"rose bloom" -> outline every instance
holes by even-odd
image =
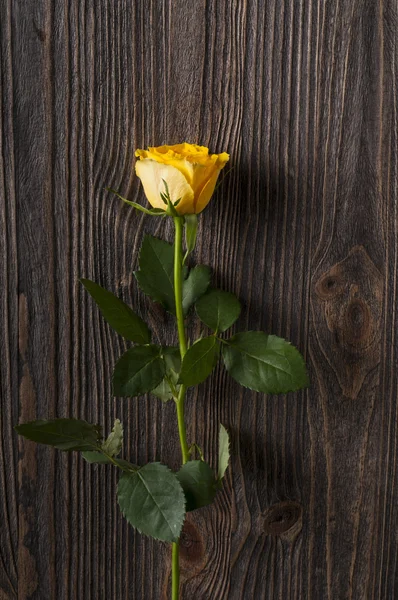
[[[147,150],[138,149],[135,153],[139,159],[136,163],[136,173],[142,182],[147,199],[154,208],[167,209],[160,195],[165,192],[164,179],[167,183],[172,204],[181,199],[175,210],[180,214],[196,214],[201,212],[209,202],[214,191],[219,173],[229,159],[229,155],[224,152],[220,154],[209,154],[209,148],[192,144],[182,143],[171,146],[167,145],[156,147],[151,147]]]

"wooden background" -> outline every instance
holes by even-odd
[[[215,284],[238,294],[245,308],[237,327],[261,329],[289,338],[306,356],[312,383],[309,392],[271,398],[243,390],[221,368],[188,401],[189,440],[197,440],[214,466],[220,420],[232,433],[233,458],[225,489],[212,507],[190,514],[185,528],[182,555],[183,599],[353,600],[398,598],[397,383],[397,3],[393,0],[195,0],[2,0],[0,7],[1,110],[0,167],[1,418],[0,455],[0,600],[148,600],[165,598],[170,581],[170,547],[134,534],[122,519],[115,500],[116,474],[112,468],[88,466],[78,455],[68,456],[19,440],[12,429],[18,420],[73,415],[109,426],[119,416],[126,427],[125,456],[138,463],[160,459],[176,468],[180,459],[173,405],[151,399],[122,400],[111,397],[111,370],[124,342],[109,329],[77,281],[79,276],[91,277],[136,306],[165,341],[173,342],[172,323],[139,292],[132,275],[144,233],[151,232],[170,240],[171,225],[139,215],[103,190],[107,185],[135,200],[145,201],[133,168],[135,148],[184,141],[197,142],[231,154],[232,171],[202,217],[196,259],[213,267]]]

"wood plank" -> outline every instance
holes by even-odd
[[[142,203],[143,194],[133,170],[134,148],[187,140],[230,152],[233,169],[200,220],[199,244],[193,259],[212,266],[216,285],[237,293],[245,306],[237,328],[263,329],[290,339],[306,355],[312,382],[310,391],[278,398],[254,394],[237,386],[221,368],[187,400],[188,437],[200,444],[211,463],[216,464],[218,422],[224,423],[232,434],[233,457],[225,488],[213,506],[188,515],[182,543],[182,587],[184,599],[346,598],[353,600],[395,598],[397,587],[397,415],[396,382],[397,322],[397,10],[392,0],[322,3],[313,0],[240,2],[236,0],[78,2],[5,0],[0,6],[0,195],[1,251],[0,444],[0,598],[98,599],[167,598],[170,582],[170,548],[133,533],[121,517],[115,501],[116,472],[18,440],[11,428],[20,419],[72,415],[100,422],[108,430],[117,416],[127,430],[125,451],[135,463],[161,459],[176,468],[180,461],[174,407],[144,398],[129,402],[111,396],[111,368],[126,345],[106,325],[78,282],[79,276],[91,277],[137,307],[161,340],[175,342],[172,321],[138,292],[133,275],[143,234],[151,233],[171,240],[172,227],[136,213],[103,190],[109,186]]]

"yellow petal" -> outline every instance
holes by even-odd
[[[226,164],[229,160],[229,154],[225,152],[222,153],[214,156],[216,156],[217,157],[216,161],[216,165],[219,170],[221,170]]]
[[[193,170],[193,175],[192,180],[190,183],[194,191],[195,197],[198,198],[203,189],[209,180],[211,179],[215,172],[219,173],[219,170],[214,168],[214,164],[207,167],[200,164],[195,164]]]
[[[194,197],[192,194],[192,198],[184,197],[181,201],[176,207],[177,212],[181,215],[188,214],[194,214],[195,212],[195,206]]]
[[[182,173],[189,184],[192,185],[193,173],[193,165],[184,159],[174,158],[169,158],[166,160],[157,161],[159,162],[170,165],[174,167]]]
[[[181,199],[179,206],[193,209],[194,203],[194,192],[182,173],[173,166],[165,164],[159,163],[153,160],[141,158],[136,164],[136,173],[142,182],[146,196],[149,202],[153,207],[165,209],[166,207],[159,194],[165,192],[164,179],[168,186],[171,200],[174,204],[180,197]],[[189,210],[184,211],[189,213]]]
[[[179,144],[171,145],[166,145],[155,147],[149,147],[149,152],[163,153],[167,153],[171,152],[182,157],[190,155],[201,154],[208,154],[208,148],[206,147],[188,143],[184,142]]]
[[[220,171],[216,170],[212,176],[203,188],[199,195],[199,196],[195,204],[195,213],[197,214],[201,212],[206,207],[210,200],[213,194]]]
[[[221,170],[229,160],[229,155],[225,152],[218,154],[210,154],[207,147],[186,143],[171,145],[166,145],[155,147],[149,147],[148,150],[136,149],[135,156],[143,158],[149,158],[165,164],[173,164],[173,161],[182,161],[197,165],[199,164],[206,167],[212,167]],[[184,172],[184,164],[180,170]],[[174,166],[180,167],[176,163]]]
[[[158,148],[149,148],[149,150],[137,150],[134,154],[142,159],[150,159],[162,164],[168,164],[173,166],[179,170],[185,177],[190,185],[192,185],[193,173],[193,166],[189,161],[172,151],[171,150],[165,151],[170,146],[162,146]]]

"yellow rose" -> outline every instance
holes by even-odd
[[[136,173],[141,180],[149,203],[155,208],[166,208],[160,194],[165,192],[164,179],[167,183],[172,204],[181,199],[175,210],[180,214],[196,214],[201,212],[209,202],[214,191],[218,175],[229,159],[229,155],[225,152],[220,154],[210,154],[207,147],[184,143],[170,146],[166,145],[157,147],[151,147],[147,150],[137,150],[135,154],[140,159],[136,163]]]

